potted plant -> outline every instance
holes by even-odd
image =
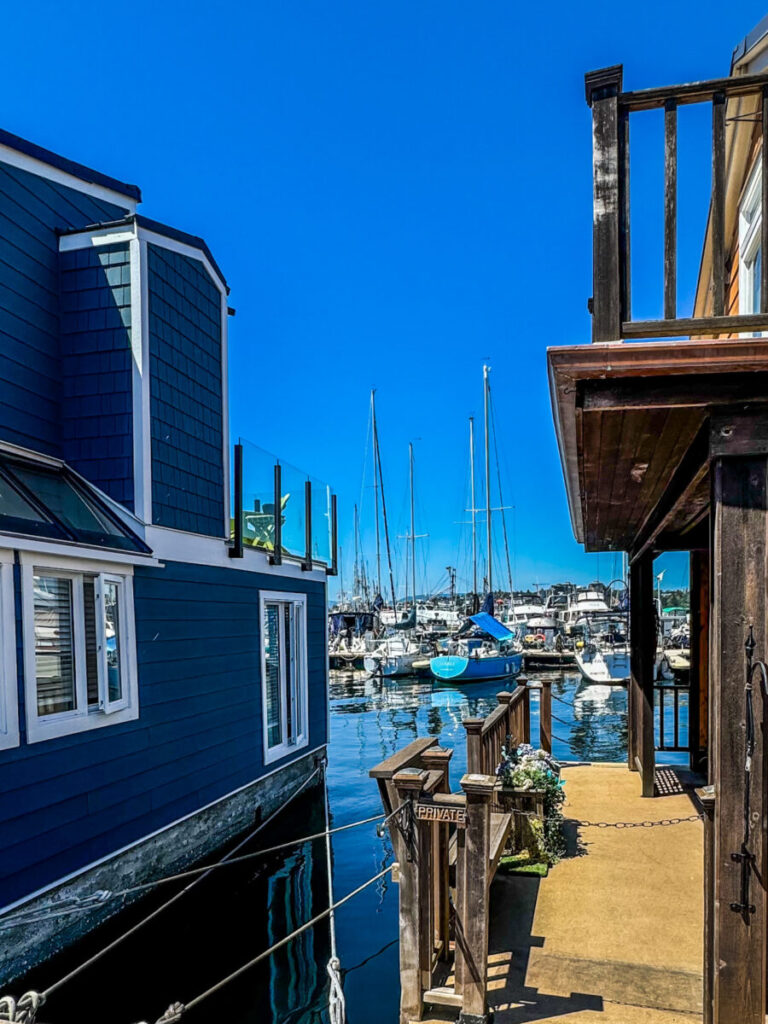
[[[565,841],[562,829],[563,820],[562,807],[565,797],[559,764],[547,753],[528,744],[522,744],[514,748],[503,748],[501,761],[496,770],[500,783],[499,802],[513,813],[513,827],[510,835],[511,853],[519,854],[526,849],[531,861],[551,865],[557,862],[565,852]]]

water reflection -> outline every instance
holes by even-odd
[[[216,873],[46,1005],[46,1020],[58,1024],[72,1020],[71,1007],[78,1006],[77,1024],[133,1024],[140,1020],[154,1021],[174,999],[187,1000],[252,958],[328,905],[324,841],[316,840],[271,857]],[[381,813],[377,786],[367,777],[370,768],[418,736],[431,735],[455,751],[449,769],[454,790],[466,768],[465,717],[485,717],[496,705],[497,683],[460,686],[413,679],[381,681],[353,673],[334,676],[330,684],[331,720],[328,783],[333,827]],[[232,1024],[313,1024],[328,1021],[326,964],[330,953],[328,925],[324,920],[184,1018],[193,1024],[222,1019]],[[398,891],[388,876],[339,909],[336,926],[350,1024],[390,1024],[397,1019],[399,997],[397,931]],[[552,674],[553,754],[562,760],[625,760],[627,691],[621,687],[586,686],[578,675]],[[371,824],[333,836],[334,889],[337,900],[393,861],[389,838],[380,839]],[[253,841],[252,850],[320,830],[324,826],[322,794],[317,791],[304,795],[271,830]],[[146,901],[87,942],[27,980],[30,986],[43,987],[157,905]],[[531,726],[534,743],[538,741],[538,700],[531,701]],[[687,722],[687,703],[681,702],[681,720]]]

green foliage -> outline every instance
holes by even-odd
[[[554,865],[565,853],[566,845],[562,827],[564,819],[562,811],[565,796],[559,774],[559,765],[544,751],[535,749],[529,744],[523,744],[513,750],[503,750],[501,762],[496,771],[505,786],[526,790],[543,791],[544,821],[532,817],[528,819],[533,848],[530,852],[532,859],[542,860]]]

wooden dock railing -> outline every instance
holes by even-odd
[[[423,1018],[425,1005],[447,1006],[461,1012],[462,1019],[480,1022],[487,1019],[487,969],[490,885],[513,826],[513,815],[499,805],[496,771],[503,747],[530,742],[529,686],[523,678],[515,691],[497,694],[498,706],[484,719],[466,719],[468,772],[460,779],[461,792],[451,793],[449,766],[453,751],[439,746],[435,737],[418,738],[370,770],[369,776],[377,780],[385,814],[401,811],[389,822],[394,852],[398,863],[401,991],[400,1024]],[[541,737],[552,735],[548,719],[542,727]],[[547,719],[544,703],[545,688],[541,690],[543,719]]]

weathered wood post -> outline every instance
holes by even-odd
[[[463,963],[461,1024],[485,1024],[489,1020],[487,1010],[487,967],[489,924],[490,847],[491,802],[496,781],[493,776],[472,773],[462,776],[461,785],[467,797],[467,811],[465,869],[461,880],[464,892],[460,901],[461,917],[456,924],[456,944],[462,943]]]
[[[416,768],[410,768],[398,772],[392,779],[401,803],[406,803],[409,807],[400,814],[399,825],[402,837],[399,869],[400,979],[401,983],[400,1024],[423,1019],[423,993],[431,986],[431,966],[433,935],[431,916],[431,824],[416,818],[413,806],[423,791],[428,778],[427,771]]]
[[[621,338],[622,311],[624,306],[622,291],[625,284],[622,268],[626,230],[623,213],[624,191],[622,185],[623,153],[626,128],[620,117],[618,98],[622,88],[622,65],[589,72],[585,77],[586,98],[593,115],[593,255],[592,342],[616,341]]]
[[[693,550],[690,555],[690,656],[689,739],[691,768],[695,771],[701,771],[707,762],[708,736],[708,714],[709,698],[708,685],[709,663],[709,550]]]
[[[526,743],[530,743],[530,694],[528,688],[528,678],[521,675],[518,679],[518,688],[522,687],[524,690],[522,701],[522,737],[520,742]]]
[[[434,929],[434,945],[442,960],[448,959],[449,953],[450,910],[449,891],[449,825],[444,823],[435,823],[432,827],[432,854]],[[450,793],[449,764],[454,751],[449,748],[433,747],[422,754],[422,761],[426,769],[442,772],[442,779],[434,791],[438,793]]]
[[[768,902],[766,898],[766,779],[764,720],[765,710],[757,675],[752,698],[756,721],[751,771],[746,773],[746,642],[750,626],[754,626],[755,659],[768,658],[766,578],[768,495],[768,414],[713,416],[710,422],[710,445],[714,523],[711,565],[713,596],[711,622],[712,768],[715,791],[714,836],[713,1024],[764,1024],[766,1000],[766,960],[768,932]]]
[[[629,726],[631,733],[629,744],[634,756],[634,768],[641,773],[643,797],[653,797],[655,790],[655,758],[653,681],[656,647],[656,620],[653,596],[653,559],[650,551],[640,556],[630,566],[630,637],[632,706],[633,714]]]
[[[543,677],[540,681],[540,748],[548,753],[552,752],[552,704],[551,679]]]
[[[696,794],[704,814],[703,869],[704,907],[703,977],[703,1024],[713,1024],[713,973],[714,967],[713,954],[714,944],[713,940],[714,908],[714,820],[715,800],[713,786],[703,790],[697,790]]]
[[[497,701],[499,705],[506,705],[506,710],[505,727],[507,736],[511,735],[512,731],[512,714],[511,703],[514,695],[508,691],[502,691],[497,694]]]
[[[480,718],[465,718],[462,723],[466,731],[467,739],[467,771],[472,774],[482,773],[482,740],[481,736],[484,719]]]

